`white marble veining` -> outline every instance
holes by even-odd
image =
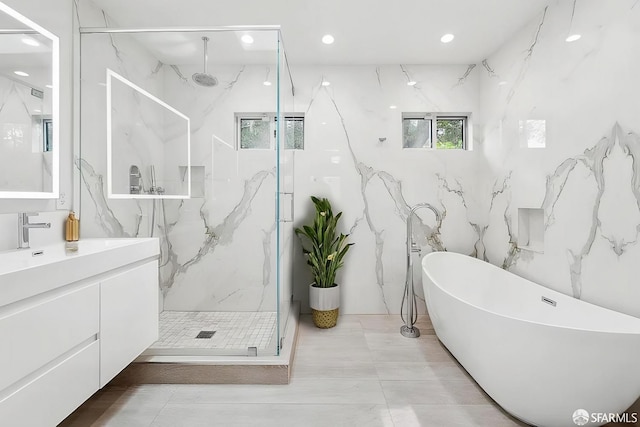
[[[349,231],[355,245],[347,256],[344,270],[338,274],[340,282],[344,284],[341,311],[357,313],[398,313],[405,279],[405,223],[410,207],[418,202],[430,202],[443,213],[442,223],[437,224],[431,213],[419,213],[423,223],[416,227],[416,236],[425,250],[451,248],[471,252],[473,229],[463,229],[466,217],[458,215],[461,207],[458,200],[448,198],[445,181],[470,181],[478,157],[476,152],[441,152],[433,150],[403,149],[401,138],[401,111],[441,111],[478,112],[478,76],[471,66],[399,66],[324,67],[322,76],[331,81],[331,86],[320,88],[321,76],[313,67],[293,67],[297,90],[296,104],[301,104],[306,112],[306,148],[296,156],[296,223],[301,224],[307,221],[310,210],[308,195],[313,194],[329,197],[336,209],[344,212],[344,229]],[[303,262],[296,262],[296,284],[310,281]],[[304,290],[301,286],[297,295],[305,300]],[[408,79],[418,82],[413,86],[407,86]]]
[[[273,195],[275,189],[274,152],[235,150],[234,112],[275,111],[275,91],[262,85],[264,66],[215,66],[220,85],[209,90],[198,87],[185,77],[199,70],[197,66],[163,65],[135,41],[120,35],[83,35],[83,139],[92,138],[103,119],[103,88],[97,83],[107,65],[138,84],[162,93],[163,99],[192,119],[192,164],[204,166],[204,197],[189,200],[160,202],[107,200],[105,196],[101,136],[95,134],[96,144],[82,150],[82,159],[77,161],[83,181],[82,214],[88,235],[129,236],[159,235],[163,249],[161,280],[166,310],[272,310],[275,302],[275,233]],[[344,227],[356,242],[340,280],[346,283],[343,312],[398,313],[404,280],[404,259],[405,221],[411,205],[427,200],[444,211],[458,210],[457,201],[439,201],[443,187],[436,173],[445,179],[472,181],[479,153],[402,150],[400,111],[443,111],[478,112],[479,77],[472,66],[395,66],[329,67],[321,71],[315,67],[294,67],[296,98],[287,111],[305,111],[305,150],[296,152],[288,161],[292,168],[295,184],[294,207],[296,227],[305,221],[312,194],[329,196],[337,209],[344,211]],[[443,248],[472,252],[475,246],[468,239],[481,240],[472,226],[460,233],[459,217],[448,213],[441,224],[421,213],[422,222],[417,229],[426,250]],[[85,5],[79,8],[84,26],[109,24],[109,18]],[[294,262],[295,293],[303,292],[309,274]],[[333,82],[330,87],[320,86],[323,76]],[[409,78],[418,81],[414,87],[406,86]],[[294,255],[298,258],[299,246],[295,239]],[[390,103],[397,104],[398,110],[389,110]]]
[[[640,127],[637,120],[640,110],[635,94],[640,86],[634,72],[640,65],[638,58],[626,52],[636,49],[640,33],[637,25],[640,13],[633,0],[604,4],[594,1],[573,2],[563,1],[548,5],[537,20],[524,29],[487,60],[481,84],[486,115],[482,147],[492,175],[511,175],[506,192],[511,201],[505,213],[514,218],[518,207],[538,207],[544,210],[544,254],[514,248],[514,240],[506,238],[506,234],[495,233],[485,239],[485,246],[491,249],[490,261],[500,266],[509,250],[513,254],[503,266],[518,274],[575,297],[636,316],[640,315],[640,289],[633,278],[639,274],[637,258],[640,253],[637,243],[640,232],[640,200],[639,193]],[[518,141],[518,123],[524,120],[545,121],[544,148],[523,148]],[[491,228],[506,226],[496,211],[491,213]],[[571,43],[565,42],[569,26],[583,37]],[[517,220],[510,227],[517,236]]]
[[[571,20],[573,2],[562,0],[541,10],[534,20],[495,53],[476,64],[443,66],[409,65],[335,66],[292,66],[296,94],[287,111],[305,113],[305,149],[292,154],[294,193],[295,227],[311,218],[310,195],[329,197],[336,211],[343,211],[343,229],[355,244],[338,276],[343,290],[341,311],[345,313],[398,313],[404,284],[405,222],[410,205],[429,201],[443,213],[441,224],[423,212],[416,237],[425,251],[445,249],[476,256],[568,294],[632,314],[640,314],[632,303],[640,293],[628,278],[634,276],[640,226],[638,178],[638,106],[631,95],[638,84],[632,70],[639,68],[638,59],[627,54],[620,65],[620,52],[634,50],[639,9],[629,0],[606,6],[593,1],[578,4]],[[126,236],[158,235],[163,249],[161,280],[166,308],[181,310],[271,310],[275,301],[275,259],[274,194],[276,186],[272,152],[235,150],[234,112],[273,112],[275,91],[263,85],[265,65],[216,65],[219,86],[204,92],[186,77],[200,69],[196,66],[162,64],[139,43],[122,36],[86,36],[82,93],[95,102],[83,101],[83,141],[92,141],[77,164],[82,172],[83,227],[89,235]],[[204,167],[203,195],[182,201],[115,201],[105,199],[101,133],[103,89],[96,78],[107,65],[143,86],[156,89],[169,102],[191,118],[194,165]],[[472,113],[473,151],[401,149],[401,113],[423,111]],[[540,208],[545,214],[544,254],[518,248],[518,208]],[[297,239],[293,239],[295,298],[305,301],[309,276]],[[109,19],[80,0],[80,16],[86,26],[109,24]],[[528,148],[522,125],[537,123],[536,148]],[[584,33],[579,42],[565,43],[568,24]]]
[[[87,235],[118,237],[158,235],[162,251],[160,263],[164,308],[168,310],[255,310],[274,311],[276,302],[275,275],[275,257],[276,239],[274,194],[276,186],[275,153],[266,151],[241,152],[235,151],[233,111],[275,111],[276,89],[259,86],[266,94],[256,99],[252,82],[263,77],[264,67],[226,66],[215,68],[220,85],[213,88],[201,88],[185,77],[197,72],[200,67],[164,64],[132,36],[115,34],[83,35],[82,52],[82,158],[75,160],[81,177],[83,232]],[[98,132],[104,125],[106,99],[104,77],[106,68],[112,69],[189,117],[191,121],[192,166],[202,171],[193,175],[204,181],[196,183],[201,192],[186,200],[115,200],[107,198],[104,133]],[[122,123],[115,127],[125,141],[132,140],[132,147],[148,151],[161,135],[153,124],[158,117],[149,104],[141,102],[139,94],[132,91],[121,91],[112,105]],[[78,4],[80,22],[84,26],[112,25],[110,18],[87,1]],[[171,143],[182,137],[177,126],[165,123],[165,137]],[[113,159],[122,163],[121,174],[135,161],[127,155]],[[130,129],[126,117],[141,126]],[[140,167],[147,163],[139,159]]]

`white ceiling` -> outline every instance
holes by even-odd
[[[51,70],[52,60],[52,41],[45,36],[36,32],[26,25],[1,11],[0,14],[0,76],[44,91],[46,86],[52,82]],[[28,73],[26,77],[18,76],[13,72],[20,71]],[[26,44],[25,41],[31,41],[31,45]],[[6,32],[6,30],[15,30]]]
[[[202,27],[240,25],[280,25],[289,62],[293,64],[461,64],[477,63],[495,51],[520,28],[541,13],[548,0],[294,0],[251,0],[229,1],[199,0],[92,0],[103,9],[122,27],[172,27],[195,26]],[[320,40],[325,33],[334,35],[336,42],[332,45],[323,45]],[[439,38],[446,33],[455,33],[455,41],[443,45]],[[193,37],[193,50],[202,44],[198,37]]]

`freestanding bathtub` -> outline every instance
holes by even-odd
[[[606,424],[611,417],[624,411],[640,396],[640,319],[593,305],[541,286],[478,259],[450,252],[433,252],[422,259],[423,284],[429,315],[439,339],[486,392],[509,413],[528,424],[545,427]],[[574,423],[574,414],[579,408],[588,411],[588,423]]]

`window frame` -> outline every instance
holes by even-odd
[[[269,114],[271,113],[235,113],[236,143],[236,151],[245,150],[271,150],[275,149],[275,138],[271,137],[274,129],[273,127],[274,117]],[[242,147],[242,143],[241,139],[242,135],[242,120],[257,120],[264,121],[265,117],[269,123],[269,148],[254,148]]]
[[[270,112],[266,112],[254,113],[235,113],[235,145],[237,151],[244,150],[275,150],[277,123],[277,117],[276,113]],[[243,148],[241,138],[241,128],[242,120],[263,120],[267,118],[269,122],[269,148]],[[306,129],[305,118],[305,113],[294,112],[292,113],[285,113],[281,114],[285,121],[292,119],[302,122],[302,147],[300,148],[282,146],[285,150],[304,150]],[[283,135],[285,132],[283,128]]]
[[[402,130],[401,141],[403,149],[432,150],[459,151],[471,151],[469,142],[471,137],[471,113],[427,112],[403,112],[401,116]],[[437,148],[437,142],[438,120],[462,120],[462,148]],[[431,122],[430,129],[430,147],[409,147],[405,146],[404,120],[428,120]]]
[[[51,152],[53,149],[53,119],[50,117],[44,117],[42,120],[42,139],[43,152]]]
[[[304,113],[286,113],[283,115],[285,123],[285,127],[287,121],[302,121],[302,148],[296,148],[295,146],[291,147],[286,147],[286,140],[283,148],[286,150],[304,150],[305,142],[305,129],[306,131],[305,117]],[[277,117],[273,120],[277,123]],[[286,135],[286,130],[282,133]]]

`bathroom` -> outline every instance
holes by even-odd
[[[66,421],[71,425],[181,425],[201,424],[218,416],[220,425],[240,425],[266,417],[282,417],[281,424],[312,423],[303,416],[349,425],[517,425],[458,366],[430,331],[418,257],[413,264],[421,337],[414,340],[400,336],[400,311],[405,283],[406,220],[412,206],[427,201],[443,214],[439,225],[428,211],[419,211],[420,223],[435,233],[419,242],[422,256],[437,249],[470,255],[563,294],[638,318],[637,243],[640,218],[637,161],[640,128],[637,78],[640,13],[636,0],[600,2],[594,0],[409,2],[406,10],[383,3],[374,11],[363,1],[351,5],[277,2],[272,9],[259,4],[214,6],[199,2],[53,1],[3,0],[6,4],[59,37],[59,198],[0,198],[0,250],[16,249],[16,212],[39,212],[32,222],[49,222],[52,228],[30,230],[32,248],[63,241],[64,223],[71,209],[79,214],[82,238],[158,238],[160,312],[217,313],[258,318],[268,339],[192,353],[202,357],[246,357],[247,347],[255,347],[260,358],[279,354],[281,338],[293,339],[288,318],[300,305],[298,344],[288,386],[218,385],[113,386],[94,395],[94,413],[84,405]],[[145,158],[127,158],[117,176],[128,183],[130,166],[138,165],[145,188],[163,186],[168,192],[161,197],[118,199],[107,191],[107,68],[190,118],[191,165],[181,153],[169,155],[189,178],[180,185],[154,184]],[[309,326],[308,284],[312,281],[294,230],[312,218],[311,195],[327,197],[342,215],[341,225],[353,243],[339,276],[341,287],[340,319],[334,330],[318,331]],[[272,128],[279,104],[286,118],[304,118],[303,147],[272,152],[236,150],[237,120],[267,115]],[[422,120],[429,113],[465,118],[463,149],[407,147],[403,124]],[[117,120],[136,119],[136,102],[151,106],[140,117],[153,120],[157,101],[134,94]],[[208,72],[219,80],[214,87],[197,86],[190,75],[203,72],[203,36],[208,37]],[[132,88],[112,74],[110,87],[128,97]],[[182,348],[145,353],[147,358],[183,356]],[[184,48],[182,62],[160,59],[176,46]],[[210,31],[233,25],[247,25],[254,30]],[[273,194],[278,193],[281,219],[275,222]],[[173,135],[184,122],[177,120],[163,128]],[[249,32],[255,40],[253,49],[239,39]],[[266,51],[255,48],[260,35],[268,38]],[[444,394],[430,403],[414,395]],[[234,420],[232,413],[247,409],[247,418]],[[179,198],[188,180],[192,197]],[[449,44],[439,41],[446,32],[456,36]],[[320,41],[325,33],[335,36],[332,45]],[[156,160],[155,172],[162,177],[161,160]],[[281,30],[257,27],[280,24]]]

